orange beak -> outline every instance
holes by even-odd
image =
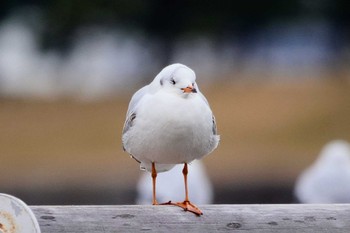
[[[197,93],[197,90],[191,85],[190,85],[185,88],[181,88],[181,91],[182,89],[184,93]]]

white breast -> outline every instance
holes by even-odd
[[[151,162],[158,164],[177,164],[186,162],[190,162],[195,159],[198,159],[206,155],[216,148],[218,141],[217,136],[213,135],[212,124],[212,113],[208,105],[196,94],[183,98],[176,95],[163,92],[159,92],[153,95],[149,95],[142,100],[136,114],[135,124],[124,136],[124,143],[126,150],[142,163],[149,170]]]

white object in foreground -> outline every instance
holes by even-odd
[[[35,216],[31,210],[24,202],[17,198],[9,195],[0,193],[0,232],[8,233],[41,233],[39,225]]]

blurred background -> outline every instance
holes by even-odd
[[[202,160],[213,189],[213,203],[295,203],[294,186],[299,175],[315,161],[325,144],[335,139],[350,140],[350,2],[343,0],[277,0],[223,1],[219,2],[141,0],[129,1],[92,0],[88,1],[66,0],[18,0],[0,2],[0,192],[16,195],[28,204],[134,204],[137,194],[136,189],[139,177],[143,174],[138,164],[121,149],[121,133],[129,100],[134,92],[151,81],[164,66],[177,62],[188,65],[197,73],[197,82],[209,101],[216,116],[221,143],[216,151]]]

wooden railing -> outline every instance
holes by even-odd
[[[204,205],[200,207],[204,214],[200,217],[173,206],[145,206],[131,205],[109,206],[30,206],[39,222],[42,233],[51,232],[82,232],[86,233],[127,232],[164,232],[168,233],[177,232],[225,232],[229,231],[238,232],[286,232],[290,233],[307,232],[324,232],[335,233],[339,232],[350,233],[350,204],[312,204],[308,205],[302,204],[275,204],[273,205]]]

